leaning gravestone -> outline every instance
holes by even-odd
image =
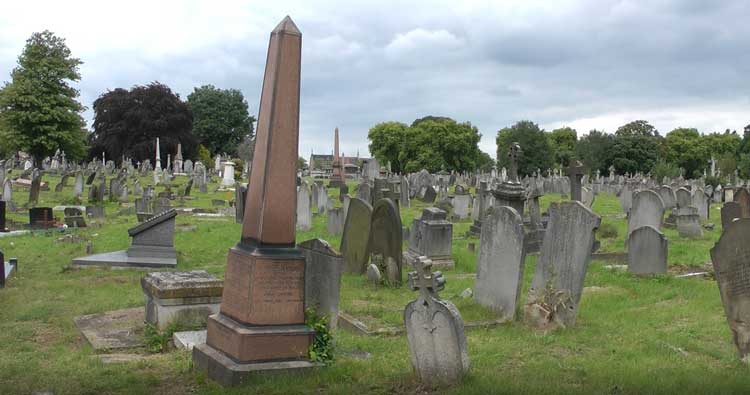
[[[726,229],[731,222],[736,218],[742,218],[741,207],[737,202],[730,201],[732,202],[725,202],[721,209],[721,219],[722,229]]]
[[[380,255],[386,265],[395,265],[395,271],[393,271],[393,277],[389,277],[389,282],[394,286],[399,286],[402,280],[402,225],[398,210],[394,203],[391,199],[385,198],[375,203],[373,209],[369,235],[368,250],[367,256]]]
[[[132,237],[132,244],[128,250],[92,255],[73,259],[73,266],[88,266],[133,267],[174,267],[177,263],[174,245],[174,238],[175,220],[177,213],[173,208],[155,216],[143,222],[128,230],[128,234]]]
[[[371,205],[365,201],[359,198],[351,198],[342,236],[340,251],[344,258],[345,272],[350,273],[362,274],[366,270],[368,259],[367,250],[370,232],[372,212],[373,210]]]
[[[337,323],[341,276],[343,271],[343,257],[325,241],[320,239],[313,239],[300,243],[298,246],[305,257],[305,309],[313,309],[318,316],[326,316],[332,329],[337,328]]]
[[[517,311],[523,279],[525,257],[523,220],[516,210],[507,206],[503,206],[495,208],[490,208],[482,224],[479,254],[477,260],[477,275],[474,292],[474,298],[480,304],[489,308],[506,320],[513,320]]]
[[[658,190],[660,196],[664,204],[665,209],[670,209],[676,207],[676,200],[675,193],[673,189],[667,185],[662,185]]]
[[[628,236],[636,229],[645,226],[651,226],[658,230],[660,230],[664,212],[664,205],[662,199],[656,192],[649,190],[644,190],[634,194],[632,206],[628,219]]]
[[[333,235],[341,235],[344,227],[345,214],[342,207],[334,207],[326,210],[327,220],[327,230],[328,234]]]
[[[648,225],[646,225],[634,230],[630,235],[628,241],[628,269],[631,273],[638,274],[662,274],[667,272],[668,241],[664,235],[657,229]]]
[[[750,244],[747,240],[747,236],[750,232],[750,218],[741,218],[731,223],[723,232],[720,238],[711,250],[711,258],[725,313],[736,346],[739,352],[739,356],[743,361],[747,361],[750,354],[750,296]]]
[[[463,321],[458,310],[452,303],[440,299],[438,292],[444,288],[445,280],[441,272],[431,272],[431,261],[423,257],[414,264],[416,271],[408,274],[408,285],[410,289],[419,292],[418,298],[407,305],[404,311],[404,320],[412,365],[417,375],[427,387],[455,384],[469,371],[470,363]]]
[[[568,327],[574,324],[577,316],[578,306],[583,289],[583,285],[594,242],[594,231],[600,226],[601,218],[578,201],[552,203],[549,209],[549,221],[529,293],[525,310],[525,319],[531,324],[542,329],[553,329],[557,327]]]

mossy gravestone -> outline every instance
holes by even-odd
[[[750,232],[750,218],[741,218],[729,224],[724,230],[719,240],[711,250],[711,257],[717,282],[728,323],[733,335],[734,342],[738,349],[740,358],[747,361],[750,354],[750,244],[747,240],[747,236]]]
[[[390,285],[399,287],[402,277],[402,227],[401,220],[394,202],[391,199],[385,198],[379,200],[373,208],[372,216],[369,235],[368,250],[367,256],[380,255],[383,257],[383,262],[387,264],[392,261],[396,265],[397,269],[396,274],[392,280]]]
[[[348,215],[347,213],[340,247],[340,251],[344,258],[344,270],[348,273],[362,274],[366,270],[368,259],[367,249],[370,236],[371,219],[373,208],[368,202],[359,198],[352,198],[349,204]]]
[[[631,273],[644,275],[651,274],[662,274],[667,272],[668,241],[664,235],[657,229],[649,225],[645,225],[633,231],[630,235],[628,241],[628,269]]]
[[[439,298],[438,292],[444,288],[445,280],[441,272],[431,272],[431,260],[421,257],[414,264],[416,271],[408,274],[408,285],[410,289],[419,292],[418,298],[407,305],[404,312],[404,319],[407,335],[407,339],[413,368],[423,383],[428,387],[452,384],[458,381],[468,372],[470,364],[463,321],[457,308],[452,304]]]

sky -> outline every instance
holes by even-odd
[[[159,1],[28,1],[0,2],[0,81],[7,81],[28,36],[45,28],[64,38],[75,56],[81,59],[80,101],[88,108],[83,117],[92,124],[92,101],[108,90],[158,82],[168,85],[184,99],[195,88],[206,84],[243,91],[251,114],[257,114],[270,31],[288,14],[303,33],[300,138],[300,155],[332,152],[334,127],[340,128],[342,150],[347,156],[368,155],[368,129],[381,121],[410,122],[426,115],[445,116],[475,125],[483,135],[479,147],[494,156],[496,131],[520,120],[532,120],[548,131],[565,125],[577,129],[579,137],[594,129],[612,133],[619,126],[636,119],[646,119],[664,135],[676,127],[694,127],[704,133],[741,129],[750,122],[750,0],[634,0],[387,1],[334,0],[330,1]]]

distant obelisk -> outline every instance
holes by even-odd
[[[329,184],[330,187],[339,187],[345,183],[342,173],[342,161],[339,155],[339,132],[338,127],[335,128],[334,147],[334,151],[332,163],[332,168],[333,172]]]
[[[308,350],[315,332],[304,324],[305,281],[305,259],[295,245],[296,205],[296,164],[298,156],[300,81],[301,58],[301,34],[288,15],[271,33],[260,104],[253,166],[250,171],[248,190],[244,213],[241,241],[229,251],[220,313],[208,317],[206,344],[198,345],[194,348],[193,359],[197,368],[207,370],[209,376],[226,385],[238,384],[251,374],[311,367],[316,365],[308,361]]]
[[[156,141],[156,146],[155,165],[155,170],[160,170],[162,169],[160,157],[160,148],[159,139],[157,136]]]

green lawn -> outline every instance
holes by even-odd
[[[0,239],[0,248],[7,257],[19,257],[21,271],[0,294],[0,394],[29,394],[34,391],[53,390],[55,394],[195,394],[374,393],[429,393],[412,375],[405,336],[362,337],[340,329],[336,334],[336,360],[329,367],[292,379],[286,376],[256,379],[243,388],[224,389],[193,370],[189,353],[172,351],[138,363],[104,365],[74,327],[73,316],[144,305],[139,280],[143,271],[68,270],[71,259],[85,254],[85,240],[91,240],[96,253],[126,248],[130,241],[125,230],[135,224],[135,216],[116,216],[119,204],[107,203],[107,219],[101,225],[70,232],[82,240],[71,243],[55,232]],[[738,361],[715,282],[703,279],[678,279],[668,276],[641,278],[603,268],[611,262],[594,261],[589,268],[576,327],[550,333],[538,332],[518,322],[467,332],[472,369],[465,381],[456,387],[440,389],[439,393],[472,394],[501,393],[597,393],[601,394],[684,393],[747,393],[750,386],[750,367]],[[228,217],[221,219],[178,216],[177,224],[196,224],[196,230],[175,233],[179,270],[202,269],[223,277],[227,249],[238,241],[241,227]],[[387,325],[400,325],[403,306],[417,294],[407,290],[379,288],[366,284],[361,277],[345,275],[342,283],[341,308]],[[453,251],[457,269],[445,272],[449,281],[441,296],[456,303],[467,321],[492,315],[472,302],[457,296],[474,281],[464,274],[475,272],[476,256],[466,246],[479,240],[464,238],[471,221],[454,224]],[[669,262],[671,269],[678,266],[699,266],[709,261],[709,250],[720,234],[719,206],[712,206],[711,217],[717,228],[698,240],[682,240],[673,229],[664,230],[669,240]],[[622,252],[627,226],[614,196],[599,194],[593,208],[618,230],[617,238],[601,239],[603,252]],[[320,236],[338,248],[340,237],[327,237],[324,216],[314,216],[312,231],[298,233],[298,241]],[[182,206],[211,208],[211,198],[234,199],[231,192],[201,194],[193,187],[194,199],[183,201]],[[51,191],[42,192],[40,205],[52,205],[71,200],[72,178],[66,191],[57,198]],[[415,201],[411,208],[401,208],[405,226],[427,206]],[[529,255],[524,278],[527,289],[533,272],[535,257]],[[17,189],[14,196],[18,205],[26,201],[28,192]],[[543,209],[561,196],[549,195],[541,199]],[[9,214],[15,221],[28,222],[28,214]],[[52,191],[58,178],[44,176]],[[372,356],[364,360],[353,357],[364,350]]]

